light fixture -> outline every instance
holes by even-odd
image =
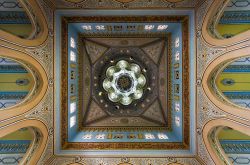
[[[139,65],[132,63],[131,64],[124,60],[120,60],[114,66],[110,66],[106,71],[106,77],[103,82],[103,86],[104,90],[108,92],[108,97],[110,101],[114,102],[118,102],[122,104],[123,105],[127,105],[131,104],[133,100],[135,100],[140,99],[143,95],[143,88],[146,84],[146,80],[145,76],[141,73],[141,69]]]

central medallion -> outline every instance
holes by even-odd
[[[128,63],[128,62],[124,60],[119,60],[116,65],[112,66],[109,67],[106,71],[106,77],[103,82],[103,86],[104,90],[108,92],[108,97],[110,101],[114,102],[118,102],[122,104],[123,105],[128,105],[130,104],[134,101],[132,100],[136,100],[140,99],[143,95],[143,88],[146,84],[146,80],[145,76],[141,73],[141,69],[140,66],[134,63]]]
[[[147,55],[144,51],[139,48],[127,47],[129,48],[111,48],[104,53],[103,56],[96,61],[93,66],[92,73],[93,86],[92,90],[93,100],[111,116],[133,116],[135,117],[141,115],[156,100],[158,93],[158,88],[157,84],[159,83],[157,74],[158,72],[157,67],[153,61]]]
[[[123,74],[125,75],[121,75],[118,79],[117,77],[116,84],[117,87],[120,91],[125,92],[130,91],[132,89],[133,85],[133,78],[128,74]]]

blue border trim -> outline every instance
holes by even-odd
[[[114,15],[121,16],[125,16],[133,15],[131,16],[154,15],[188,15],[190,20],[189,23],[189,30],[190,48],[189,46],[190,54],[190,115],[190,135],[195,134],[195,126],[196,120],[195,115],[195,111],[196,103],[195,105],[196,91],[196,87],[195,83],[196,75],[196,68],[195,41],[195,29],[194,10],[139,10],[84,10],[57,10],[55,13],[55,32],[56,30],[55,39],[55,47],[60,47],[61,41],[61,16],[71,16],[75,15],[82,16],[99,16],[104,14],[108,16]],[[195,142],[196,136],[190,136],[190,150],[128,150],[108,150],[103,151],[97,150],[90,150],[86,151],[82,150],[61,150],[60,129],[61,126],[60,121],[61,116],[60,111],[60,86],[61,74],[55,74],[55,87],[56,85],[55,92],[56,92],[55,99],[55,123],[56,121],[55,130],[55,138],[58,139],[55,144],[55,154],[61,155],[74,154],[83,154],[86,156],[122,156],[146,156],[150,155],[156,157],[164,157],[168,154],[179,156],[188,155],[192,155],[196,152]],[[60,59],[61,49],[55,49],[55,62],[56,60],[55,69],[55,73],[61,73],[61,63]]]
[[[250,22],[250,11],[225,11],[219,22],[219,24],[249,24]]]

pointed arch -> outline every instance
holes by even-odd
[[[207,149],[215,164],[231,164],[230,161],[221,146],[217,137],[219,132],[220,132],[223,127],[229,127],[235,130],[242,132],[247,135],[250,136],[250,126],[245,124],[234,121],[229,119],[223,119],[225,118],[221,119],[217,119],[209,121],[205,126],[204,125],[202,136],[203,136],[203,140]]]
[[[46,74],[42,66],[35,59],[24,53],[6,48],[2,47],[0,47],[0,51],[3,56],[4,57],[8,58],[13,59],[18,62],[22,63],[26,65],[29,65],[30,71],[31,69],[34,77],[35,77],[36,85],[32,92],[26,100],[26,101],[9,108],[7,108],[4,110],[0,111],[0,120],[2,120],[15,116],[19,115],[26,112],[30,110],[40,102],[45,94],[47,90],[48,84],[48,79]]]
[[[220,72],[219,70],[225,65],[230,62],[233,61],[238,58],[246,56],[249,56],[250,48],[248,47],[243,47],[245,48],[238,49],[227,53],[217,58],[212,62],[209,64],[204,73],[202,81],[202,86],[207,97],[218,107],[224,111],[228,113],[233,114],[240,117],[250,119],[250,115],[249,110],[236,106],[227,100],[224,99],[220,97],[221,96],[217,93],[218,91],[214,88],[213,84],[215,83],[211,82],[214,76]]]
[[[212,4],[209,8],[203,21],[202,28],[202,35],[206,42],[212,45],[217,46],[221,46],[225,47],[227,46],[231,46],[234,44],[239,43],[245,41],[249,41],[250,39],[250,30],[243,32],[237,35],[227,39],[214,37],[218,35],[215,29],[215,27],[220,19],[221,15],[222,15],[224,10],[226,6],[230,0],[214,0]],[[210,28],[212,32],[209,32],[209,28]]]
[[[12,59],[6,58],[1,57],[1,53],[0,55],[0,78],[1,76],[0,83],[1,83],[0,90],[0,110],[3,110],[7,108],[10,108],[25,101],[32,93],[36,85],[36,83],[34,75],[33,75],[31,70],[23,64]]]
[[[26,0],[28,1],[23,0],[19,0],[20,4],[22,5],[28,16],[32,25],[32,32],[30,36],[28,38],[24,39],[17,36],[13,34],[0,30],[0,36],[1,36],[0,40],[2,40],[16,44],[23,46],[36,46],[41,44],[47,39],[48,33],[48,28],[46,20],[40,7],[37,1],[31,0]]]
[[[231,61],[220,68],[218,72],[213,79],[215,80],[211,82],[210,81],[212,87],[213,85],[215,89],[222,99],[234,105],[232,106],[237,106],[241,108],[243,108],[250,109],[250,58],[249,56],[241,58],[237,58],[236,60]]]
[[[28,16],[28,15],[18,0],[12,0],[8,2],[7,0],[1,0],[0,5],[0,18],[1,20],[0,25],[0,29],[7,32],[15,35],[21,38],[28,38],[32,33],[32,24]]]
[[[1,135],[0,133],[0,138],[5,136],[22,128],[29,128],[33,130],[34,138],[34,139],[31,143],[31,144],[23,158],[20,163],[21,164],[36,164],[40,158],[44,151],[47,143],[48,137],[48,132],[46,126],[41,122],[37,120],[24,120],[20,121],[14,122],[12,124],[1,126],[0,129]]]

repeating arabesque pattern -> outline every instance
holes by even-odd
[[[49,82],[47,92],[38,105],[31,109],[20,118],[25,119],[33,119],[41,121],[47,126],[49,136],[44,153],[40,156],[38,164],[66,164],[76,162],[84,164],[116,164],[120,163],[143,164],[156,164],[169,163],[198,164],[200,163],[194,158],[175,158],[171,157],[165,158],[100,158],[70,157],[60,157],[53,154],[53,137],[54,133],[53,118],[53,111],[54,107],[53,103],[54,95],[54,89],[53,84],[54,76],[53,69],[54,65],[53,61],[54,57],[53,46],[53,10],[43,1],[37,1],[41,8],[41,10],[46,16],[50,34],[44,43],[36,48],[32,47],[28,47],[25,49],[26,53],[36,59],[44,69],[47,75]],[[214,119],[219,118],[227,118],[228,114],[224,111],[213,104],[209,98],[211,96],[206,94],[201,84],[203,75],[210,63],[216,60],[217,57],[226,56],[228,50],[226,47],[218,46],[212,46],[204,41],[204,35],[201,31],[202,27],[202,23],[210,6],[214,0],[206,0],[196,9],[196,36],[197,48],[196,46],[197,54],[197,89],[197,109],[197,146],[198,150],[197,153],[199,158],[206,164],[213,164],[213,161],[209,154],[203,141],[205,137],[202,137],[202,130],[205,124]],[[193,1],[187,0],[185,1],[180,4],[190,4],[194,8]],[[240,41],[236,41],[230,45],[236,45],[235,49],[240,49],[237,45]],[[62,5],[67,5],[73,7],[67,1],[63,1]],[[19,51],[14,45],[8,49]],[[234,113],[233,116],[237,116],[237,112]],[[155,4],[156,4],[156,1],[151,1]],[[4,41],[8,43],[10,41]]]
[[[55,3],[57,7],[62,8],[73,8],[92,9],[131,9],[135,8],[136,9],[141,8],[139,9],[144,9],[148,7],[155,8],[173,8],[177,7],[178,8],[182,8],[183,6],[188,7],[195,7],[198,3],[202,1],[203,0],[180,0],[177,4],[172,2],[176,0],[147,0],[149,1],[141,0],[83,0],[76,3],[73,2],[69,0],[56,0]]]

